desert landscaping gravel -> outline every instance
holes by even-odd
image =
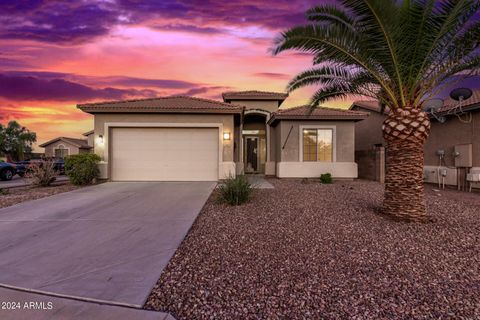
[[[258,190],[250,203],[237,207],[231,207],[216,203],[213,195],[197,219],[190,232],[159,279],[144,308],[166,311],[179,319],[480,319],[480,193],[472,194],[448,190],[437,192],[428,187],[427,194],[428,209],[437,222],[426,224],[416,224],[392,221],[378,214],[383,190],[379,183],[362,181],[340,182],[328,185],[298,180],[271,180],[276,189]]]
[[[11,206],[23,202],[38,199],[50,196],[56,194],[71,191],[79,188],[80,187],[69,184],[64,184],[60,185],[46,187],[38,187],[28,186],[15,188],[5,189],[0,189],[0,208]]]

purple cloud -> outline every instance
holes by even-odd
[[[225,27],[246,26],[257,26],[267,28],[275,31],[305,21],[304,11],[319,2],[314,0],[294,1],[287,0],[267,1],[245,0],[241,2],[217,0],[164,0],[160,1],[134,0],[119,0],[115,2],[97,1],[72,1],[52,0],[48,1],[34,0],[25,1],[13,1],[9,3],[0,3],[0,38],[35,40],[56,43],[75,43],[91,41],[92,38],[108,34],[111,29],[120,24],[142,24],[153,28],[165,30],[212,34],[222,32]]]
[[[0,69],[9,69],[14,68],[12,69],[32,68],[33,66],[20,60],[16,59],[6,58],[1,58],[0,56]]]
[[[8,39],[21,39],[36,40],[50,42],[81,42],[90,40],[93,37],[106,34],[110,29],[114,25],[118,22],[118,13],[110,8],[106,4],[98,3],[72,2],[60,1],[16,1],[12,4],[2,4],[0,7],[0,37]]]
[[[97,77],[96,81],[104,81],[113,85],[125,86],[130,87],[154,87],[158,88],[179,89],[183,89],[195,87],[199,84],[186,81],[166,79],[151,79],[130,77],[120,76],[114,77]]]
[[[43,100],[44,101],[70,101],[79,102],[97,99],[123,99],[131,97],[153,97],[157,95],[157,91],[151,90],[121,89],[109,87],[105,88],[95,88],[62,79],[42,79],[30,76],[13,76],[0,74],[0,96],[10,100],[29,101]]]
[[[258,73],[254,73],[253,75],[257,77],[261,77],[275,79],[291,79],[291,75],[281,73],[267,72],[262,72]]]
[[[69,73],[56,72],[34,71],[8,71],[3,73],[4,75],[20,77],[36,77],[45,80],[64,79],[70,81],[92,86],[115,86],[135,88],[140,87],[170,89],[185,89],[197,87],[202,84],[185,81],[169,79],[152,79],[132,77],[122,76],[86,76]]]
[[[165,31],[176,31],[192,33],[205,34],[220,34],[225,33],[225,30],[221,29],[222,28],[203,27],[199,27],[191,25],[179,24],[167,24],[165,25],[151,26],[155,29]]]
[[[229,89],[223,86],[212,86],[199,83],[168,79],[152,79],[118,76],[103,77],[85,76],[68,73],[36,71],[8,71],[0,74],[0,96],[9,100],[32,101],[36,100],[43,101],[67,101],[80,102],[99,99],[112,100],[119,100],[134,97],[152,97],[175,94],[194,95],[210,94],[216,91]],[[187,90],[179,93],[183,89]]]

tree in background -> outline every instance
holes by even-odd
[[[427,221],[423,176],[424,155],[423,146],[430,132],[430,118],[423,110],[424,104],[444,89],[465,78],[479,73],[480,63],[480,21],[474,17],[479,14],[479,0],[340,0],[338,5],[320,5],[307,11],[308,24],[292,28],[282,33],[275,43],[274,54],[293,49],[312,54],[314,67],[297,75],[289,84],[289,91],[308,85],[319,85],[319,89],[311,99],[311,106],[315,107],[329,99],[344,98],[352,95],[373,97],[390,110],[383,125],[383,135],[387,144],[385,191],[383,211],[387,214],[399,219],[411,221]]]
[[[6,126],[0,124],[0,153],[5,155],[8,162],[23,160],[25,153],[30,153],[32,150],[32,144],[36,142],[36,133],[30,131],[26,128],[21,126],[18,122],[14,121],[10,121]]]

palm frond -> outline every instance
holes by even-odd
[[[350,18],[348,14],[343,10],[336,6],[330,5],[320,5],[322,6],[317,6],[310,9],[306,11],[306,16],[308,20],[321,23],[325,23],[340,24],[345,26],[353,30],[354,30],[355,26],[355,20]]]
[[[306,15],[310,24],[292,28],[284,32],[276,39],[272,54],[278,54],[287,50],[297,50],[312,54],[314,68],[298,74],[288,85],[289,92],[308,85],[315,85],[319,88],[312,98],[311,105],[317,105],[329,99],[357,95],[373,96],[396,112],[403,107],[411,107],[420,108],[422,99],[448,83],[450,77],[462,78],[470,76],[480,71],[480,21],[474,19],[475,15],[479,14],[480,0],[364,0],[341,0],[339,5],[319,5],[307,11]]]
[[[278,54],[286,50],[295,49],[305,52],[311,53],[317,56],[322,56],[325,61],[342,61],[347,65],[356,66],[367,71],[375,78],[379,85],[383,87],[394,103],[396,103],[396,99],[394,91],[387,82],[384,76],[384,71],[380,68],[381,64],[375,61],[375,52],[371,53],[361,49],[358,44],[362,42],[358,40],[358,35],[347,28],[343,26],[334,25],[330,26],[316,25],[307,25],[292,28],[281,34],[275,41],[275,46],[272,50],[273,54]]]

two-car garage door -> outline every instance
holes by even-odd
[[[113,181],[215,181],[218,177],[219,150],[219,137],[218,128],[111,128],[110,149],[111,176]]]

